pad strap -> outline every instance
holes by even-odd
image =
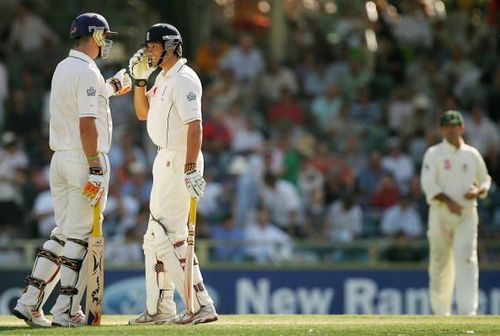
[[[47,284],[44,280],[30,276],[28,276],[25,278],[25,282],[28,286],[30,285],[35,287],[42,291],[44,290]]]
[[[72,286],[61,286],[60,289],[60,293],[61,295],[65,295],[72,296],[78,294],[78,290],[76,287]]]
[[[65,241],[56,237],[57,236],[52,236],[51,235],[50,240],[54,240],[56,242],[60,245],[64,247],[65,245]]]
[[[88,243],[87,241],[75,238],[67,238],[67,240],[82,246],[86,248],[88,248]]]
[[[37,248],[37,256],[39,257],[43,257],[47,259],[55,264],[59,266],[61,262],[61,258],[53,252],[49,250],[43,248],[39,248],[38,250]]]
[[[75,259],[62,256],[61,259],[61,264],[77,272],[79,272],[81,268],[83,261],[84,260]]]

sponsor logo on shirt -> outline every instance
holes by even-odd
[[[92,86],[90,87],[86,90],[87,96],[95,96],[96,92],[96,91]]]
[[[161,96],[161,101],[164,101],[165,100],[165,96],[167,88],[167,86],[165,86],[162,91]]]
[[[451,170],[451,164],[450,160],[446,159],[444,161],[444,169],[447,170]]]
[[[191,101],[196,100],[196,94],[192,92],[188,92],[190,93],[186,96],[188,101]]]

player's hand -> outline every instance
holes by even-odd
[[[100,199],[104,192],[104,182],[103,167],[89,167],[89,175],[88,180],[84,186],[83,190],[83,194],[87,199],[91,207],[95,206]]]
[[[477,186],[473,185],[469,188],[469,190],[464,194],[464,198],[468,200],[472,200],[477,198],[478,197],[480,193],[480,189]]]
[[[199,171],[195,168],[191,170],[186,172],[185,173],[184,178],[187,189],[191,196],[198,201],[203,196],[205,187],[206,186],[206,182]]]
[[[131,90],[132,83],[131,79],[129,75],[126,71],[126,69],[122,69],[117,72],[114,76],[106,80],[106,84],[108,92],[108,96],[112,96],[123,95]]]
[[[451,200],[452,201],[448,201],[446,204],[450,212],[455,214],[459,216],[463,213],[462,212],[463,207],[455,201]]]
[[[134,85],[141,87],[146,86],[147,79],[150,75],[156,68],[154,67],[150,67],[148,63],[148,58],[145,49],[141,48],[130,58],[129,63],[128,69],[134,81]]]

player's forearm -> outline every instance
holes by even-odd
[[[198,158],[199,153],[201,149],[202,139],[202,126],[200,120],[195,120],[188,124],[187,141],[187,146],[186,159],[185,163],[196,163]]]
[[[80,118],[79,129],[80,127],[80,136],[83,150],[89,162],[94,161],[99,161],[98,156],[97,158],[98,152],[98,134],[94,118],[87,117],[83,118]]]
[[[145,93],[145,87],[136,87],[134,90],[134,106],[137,118],[140,120],[146,120],[147,118],[148,113],[149,109],[149,103]]]

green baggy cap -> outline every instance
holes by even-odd
[[[462,125],[464,124],[464,120],[460,112],[453,110],[449,110],[442,114],[439,120],[440,126],[451,125]]]

